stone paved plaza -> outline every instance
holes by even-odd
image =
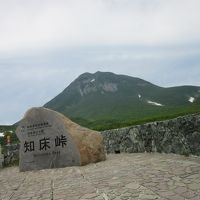
[[[108,155],[106,161],[95,164],[91,164],[83,167],[69,167],[58,169],[52,169],[28,172],[19,172],[18,168],[16,167],[7,168],[0,170],[0,200],[26,200],[30,199],[53,200],[84,200],[88,199],[101,200],[132,200],[130,199],[146,200],[157,199],[162,200],[167,199],[182,200],[187,199],[196,200],[200,200],[200,157],[187,157],[170,154],[142,154],[124,154]]]

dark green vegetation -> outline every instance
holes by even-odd
[[[138,119],[132,117],[124,119],[102,120],[94,120],[88,121],[81,118],[72,118],[70,119],[81,125],[92,129],[100,131],[112,129],[125,127],[135,125],[143,124],[148,122],[159,121],[175,118],[179,116],[183,116],[186,115],[200,112],[200,106],[190,106],[192,107],[188,107],[182,108],[183,107],[175,108],[172,107],[165,110],[163,109],[159,113],[159,111],[154,114],[153,114],[150,116],[142,117]]]
[[[0,132],[13,131],[15,131],[16,127],[17,126],[11,125],[0,125]]]
[[[2,153],[4,154],[4,158],[3,167],[18,166],[19,164],[19,160],[18,155],[15,159],[15,156],[18,154],[8,154],[8,149],[10,149],[10,145],[8,148],[7,143],[7,136],[10,136],[10,141],[12,145],[13,146],[13,144],[18,144],[19,142],[19,141],[15,133],[17,125],[0,125],[0,133],[4,133],[4,136],[2,137],[0,137],[0,144],[2,148]],[[13,148],[12,146],[12,150]],[[11,156],[8,156],[9,155]]]
[[[7,135],[11,135],[10,136],[11,143],[17,143],[19,142],[17,137],[15,133],[16,127],[17,126],[12,125],[14,126],[4,125],[0,125],[0,132],[3,133],[4,133],[4,137],[0,137],[0,143],[3,147],[4,146],[6,145],[6,141]],[[13,132],[10,132],[11,131]]]
[[[74,81],[61,93],[45,105],[43,106],[62,113],[76,122],[82,125],[93,129],[100,130],[115,128],[137,124],[139,124],[150,121],[167,119],[191,113],[200,112],[200,87],[192,86],[185,86],[166,88],[160,87],[141,79],[123,75],[118,75],[107,72],[97,72],[93,74],[87,73],[82,74]]]

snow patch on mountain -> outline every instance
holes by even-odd
[[[147,103],[152,104],[150,105],[160,106],[164,106],[164,105],[159,103],[148,100],[147,99]]]
[[[195,99],[194,97],[190,97],[188,100],[189,102],[193,103]]]
[[[96,80],[94,79],[93,79],[89,82],[94,82]]]

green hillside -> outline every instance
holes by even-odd
[[[76,122],[84,126],[94,129],[100,130],[112,128],[116,128],[129,125],[136,124],[148,121],[171,118],[178,116],[196,112],[200,112],[200,87],[192,86],[186,86],[166,88],[160,87],[141,79],[123,75],[118,75],[108,72],[97,72],[93,74],[87,73],[82,74],[74,81],[61,93],[45,105],[43,106],[58,111],[62,113]]]

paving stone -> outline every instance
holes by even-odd
[[[173,200],[185,200],[185,198],[179,195],[175,195],[174,197],[173,195]]]
[[[179,194],[183,194],[183,193],[187,192],[187,188],[185,187],[177,187],[174,191]]]
[[[192,190],[200,190],[200,184],[196,183],[191,183],[193,184],[188,184],[188,187]]]
[[[92,193],[90,194],[86,194],[81,198],[84,199],[90,199],[94,198],[98,196],[96,193]]]
[[[17,167],[6,168],[0,170],[0,181],[1,185],[0,190],[0,200],[21,200],[25,199],[38,200],[67,200],[92,200],[90,199],[99,200],[149,200],[153,199],[164,200],[168,199],[169,200],[200,200],[200,183],[198,183],[200,171],[200,158],[198,157],[193,158],[176,155],[158,154],[139,154],[131,154],[107,155],[107,161],[80,167],[69,167],[57,169],[52,169],[36,171],[20,172]]]
[[[176,195],[177,194],[172,191],[167,191],[165,192],[160,192],[159,196],[160,195],[164,197],[171,197],[172,195],[172,197]]]
[[[158,199],[160,198],[156,195],[142,194],[139,196],[139,200],[151,200]]]
[[[131,189],[137,189],[141,186],[137,183],[133,182],[128,184],[124,187]]]
[[[189,190],[190,191],[185,192],[183,195],[185,198],[190,199],[196,197],[198,195],[194,192]]]

